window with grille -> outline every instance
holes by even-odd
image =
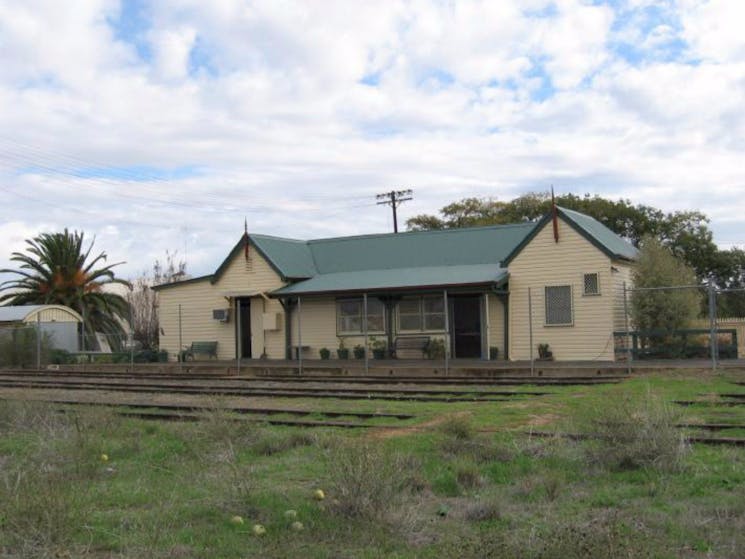
[[[546,325],[572,325],[573,321],[572,312],[572,297],[571,286],[567,285],[563,286],[549,286],[545,287],[545,309],[546,313],[545,320]]]
[[[584,274],[584,295],[600,295],[599,284],[599,278],[597,273],[591,273],[587,274]]]
[[[364,332],[364,302],[362,298],[337,300],[337,329],[339,334],[358,334]],[[379,299],[373,298],[368,298],[367,306],[368,332],[373,333],[384,333],[385,329],[385,308],[383,303]]]
[[[442,296],[427,296],[425,297],[419,297],[402,299],[398,304],[398,321],[399,331],[405,332],[418,331],[441,331],[445,329],[445,324],[444,301]]]

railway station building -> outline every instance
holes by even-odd
[[[213,274],[155,287],[159,294],[161,345],[173,357],[188,348],[204,348],[217,359],[295,359],[299,351],[304,359],[319,359],[322,349],[328,349],[335,360],[338,348],[350,350],[366,344],[387,357],[423,359],[438,348],[454,359],[529,360],[539,344],[550,349],[555,360],[614,360],[614,331],[623,329],[623,283],[629,284],[637,250],[597,220],[578,212],[558,207],[538,221],[499,226],[299,240],[245,232]]]

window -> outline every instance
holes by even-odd
[[[599,284],[599,278],[597,273],[591,273],[587,274],[584,274],[584,295],[600,295]]]
[[[364,332],[364,301],[361,297],[357,299],[349,299],[337,301],[337,327],[338,333],[351,334],[358,334]],[[385,308],[383,304],[379,299],[373,298],[368,298],[367,304],[368,324],[368,332],[375,333],[383,333],[385,330]]]
[[[573,321],[572,314],[572,295],[571,286],[567,285],[563,286],[549,286],[545,287],[545,308],[546,312],[545,321],[545,325],[572,325]]]
[[[443,297],[437,296],[422,297],[402,299],[398,304],[398,320],[399,330],[403,332],[410,331],[441,331],[445,329],[445,323],[444,302]]]

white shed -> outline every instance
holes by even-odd
[[[34,326],[39,324],[42,331],[48,334],[51,338],[52,347],[74,352],[79,350],[79,330],[83,320],[79,313],[68,307],[60,305],[49,304],[43,305],[0,306],[0,330],[21,326]]]

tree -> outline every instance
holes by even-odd
[[[633,291],[631,297],[631,312],[634,328],[643,331],[661,331],[670,334],[675,330],[686,328],[698,317],[701,308],[702,292],[698,289],[670,289],[672,290]],[[639,257],[633,273],[633,284],[635,289],[688,285],[693,286],[698,284],[695,271],[658,240],[653,237],[646,237],[642,242]]]
[[[616,201],[589,194],[579,196],[570,193],[556,197],[556,205],[592,216],[610,229],[636,246],[647,236],[655,237],[693,268],[700,279],[708,281],[713,272],[716,286],[722,286],[725,278],[737,275],[738,271],[732,267],[737,255],[731,257],[721,252],[713,241],[713,236],[708,226],[709,219],[699,211],[679,211],[666,213],[656,208],[622,199]],[[534,221],[551,211],[551,196],[549,192],[532,192],[503,203],[493,198],[467,198],[443,207],[440,211],[441,217],[423,214],[407,220],[407,227],[412,230],[442,229]],[[720,273],[715,273],[718,266]]]
[[[182,260],[176,261],[176,253],[166,252],[164,264],[157,259],[153,266],[152,273],[145,272],[132,282],[133,286],[127,296],[127,300],[131,308],[131,318],[134,340],[140,343],[143,349],[156,350],[159,344],[159,325],[157,293],[152,290],[152,286],[179,281],[187,278],[186,269],[186,262]]]
[[[67,306],[78,312],[84,318],[84,331],[90,335],[99,332],[115,335],[115,339],[121,340],[124,333],[123,323],[128,317],[128,304],[123,296],[105,290],[107,286],[118,284],[130,287],[129,282],[116,278],[113,270],[119,263],[96,268],[99,264],[108,260],[105,251],[91,258],[94,241],[84,250],[84,234],[65,230],[61,233],[43,233],[27,242],[26,253],[16,252],[12,253],[10,260],[20,264],[19,270],[3,269],[0,273],[15,274],[21,278],[6,281],[0,284],[0,290],[6,292],[0,296],[0,303],[15,305],[42,304],[58,304]]]

